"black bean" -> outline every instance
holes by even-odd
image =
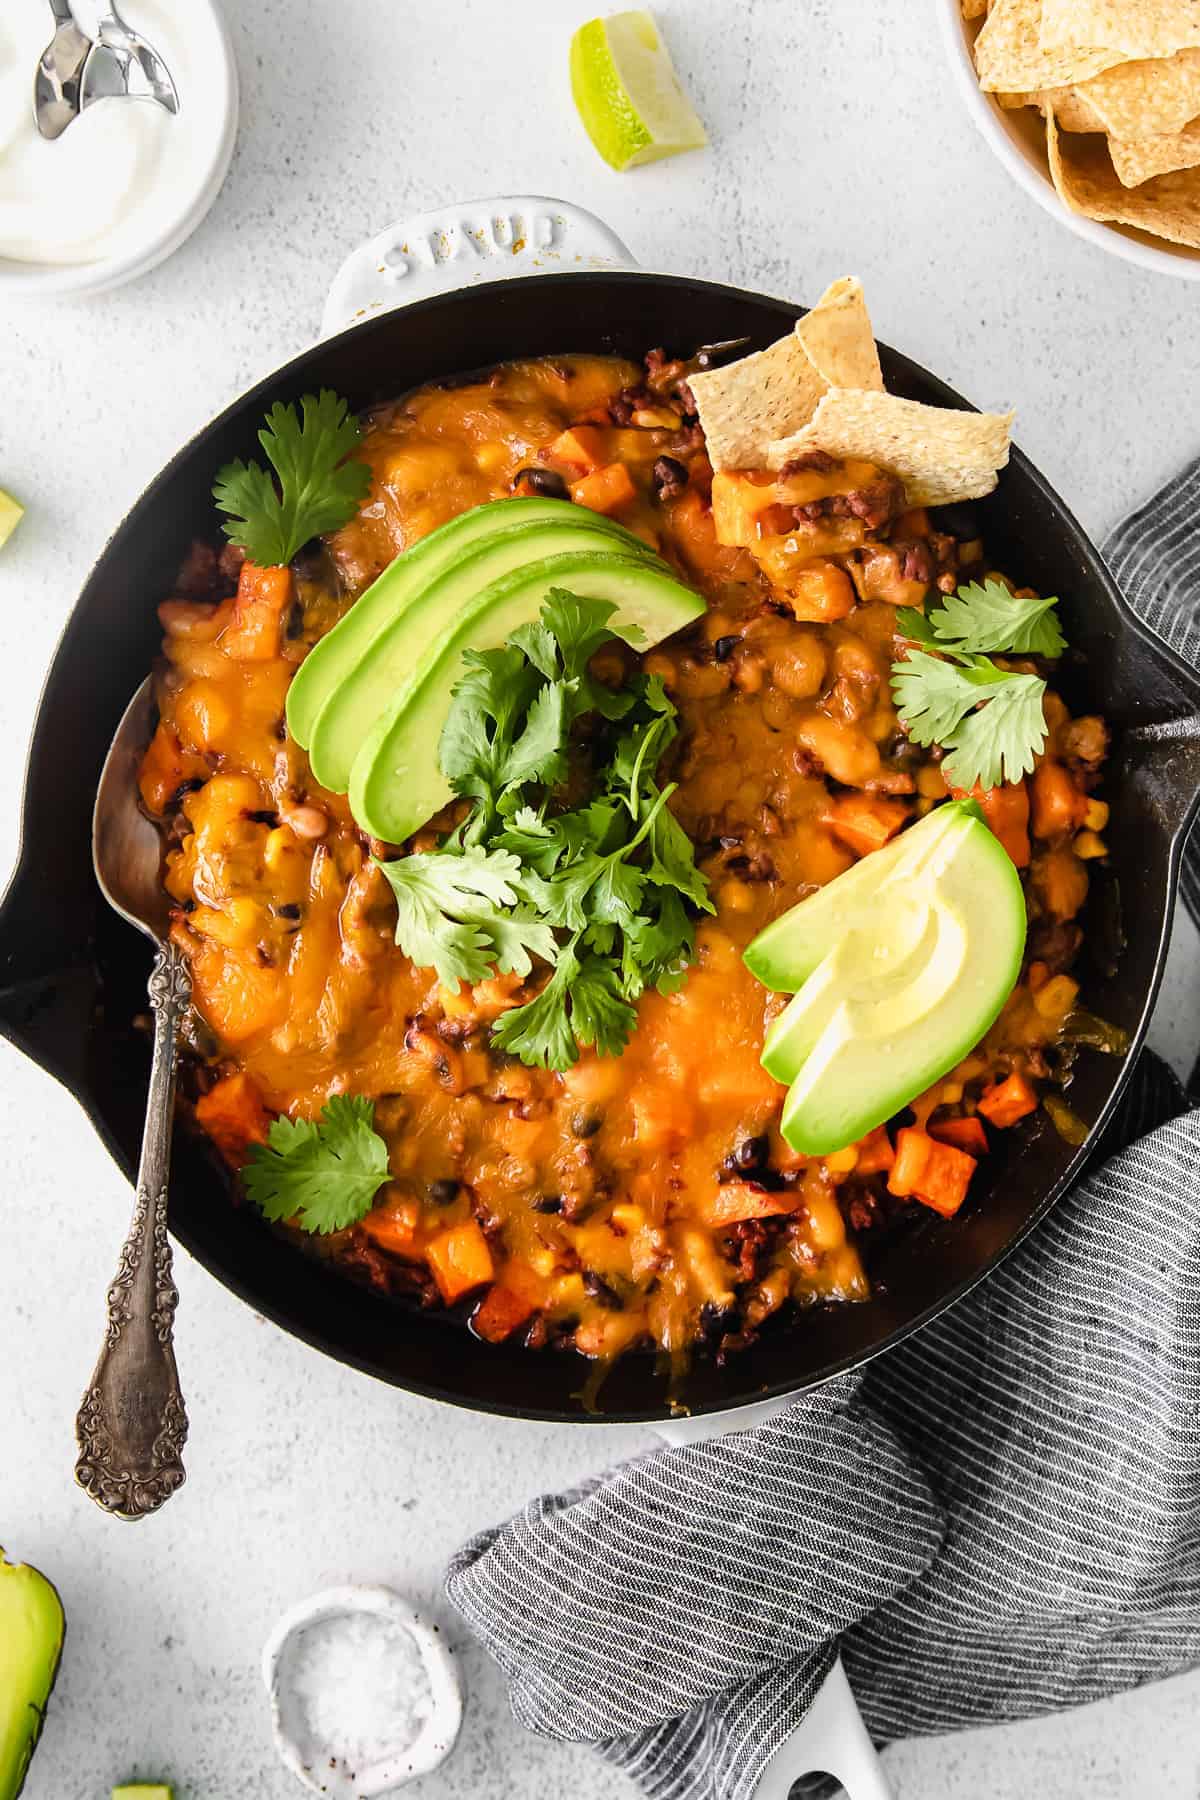
[[[523,485],[538,496],[564,499],[568,498],[568,490],[564,478],[556,472],[548,469],[527,466],[518,471],[511,484],[514,492],[518,491]]]
[[[547,1194],[538,1196],[530,1202],[532,1211],[541,1214],[554,1214],[560,1212],[562,1208],[562,1196],[558,1194]]]
[[[580,1139],[587,1139],[593,1136],[600,1128],[603,1122],[602,1115],[594,1109],[578,1109],[571,1115],[570,1128],[572,1135]]]
[[[177,806],[186,795],[199,790],[204,786],[204,780],[196,778],[182,781],[172,794],[168,803],[168,811],[172,806]]]
[[[289,920],[298,921],[301,917],[301,909],[298,903],[281,903],[274,908],[278,917]]]
[[[745,1171],[764,1166],[768,1161],[770,1150],[770,1139],[765,1133],[742,1140],[735,1148],[731,1158],[739,1171]]]
[[[295,640],[301,636],[304,625],[304,610],[299,601],[294,601],[288,611],[285,629],[285,637],[289,640]]]
[[[715,660],[719,663],[723,663],[729,659],[740,641],[738,635],[726,635],[718,638],[715,642],[713,648]]]
[[[656,459],[652,473],[652,490],[658,498],[668,498],[680,493],[687,485],[689,477],[687,467],[677,459],[667,454]]]
[[[274,828],[278,823],[277,813],[272,809],[257,809],[248,811],[243,815],[251,822],[263,824]]]
[[[430,1183],[428,1191],[430,1200],[433,1204],[441,1206],[450,1204],[457,1198],[460,1188],[460,1183],[456,1180],[449,1178],[439,1178]]]
[[[610,1310],[623,1310],[624,1302],[612,1287],[596,1271],[586,1270],[582,1274],[582,1282],[585,1292],[602,1306]]]

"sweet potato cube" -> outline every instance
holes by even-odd
[[[270,1118],[257,1087],[245,1072],[238,1072],[219,1081],[196,1101],[195,1118],[221,1153],[233,1166],[240,1167],[245,1163],[250,1144],[267,1142]]]
[[[1032,822],[1035,836],[1042,839],[1051,839],[1067,835],[1083,824],[1088,805],[1087,796],[1078,789],[1066,767],[1050,757],[1039,765],[1032,779]]]
[[[204,780],[211,771],[201,755],[183,749],[176,731],[164,721],[160,721],[143,758],[138,777],[139,790],[144,804],[151,813],[161,815],[184,782],[192,780]]]
[[[466,1293],[493,1280],[495,1270],[489,1246],[477,1222],[471,1219],[437,1234],[426,1247],[425,1255],[443,1298],[449,1306]]]
[[[914,1198],[946,1217],[953,1216],[962,1204],[977,1163],[973,1157],[951,1145],[938,1142],[925,1132],[913,1127],[900,1130],[897,1137],[895,1161],[888,1180],[888,1191],[900,1198]]]
[[[1030,802],[1026,782],[1022,780],[986,789],[977,785],[969,791],[956,788],[951,790],[955,799],[970,797],[979,805],[990,828],[1017,868],[1024,868],[1030,863],[1031,849],[1029,836]]]
[[[636,489],[626,466],[621,463],[609,463],[571,484],[571,497],[576,504],[603,514],[614,512],[636,499]]]
[[[362,1228],[371,1242],[387,1253],[403,1257],[416,1256],[416,1240],[420,1217],[420,1204],[414,1196],[398,1195],[389,1198],[369,1212],[362,1222]]]
[[[865,1176],[871,1174],[890,1171],[895,1162],[895,1153],[885,1128],[881,1126],[876,1128],[860,1141],[857,1147],[858,1155],[854,1173]]]
[[[219,640],[220,647],[225,654],[242,661],[269,661],[278,652],[282,617],[292,598],[292,572],[286,567],[262,568],[247,561],[242,565],[232,618]]]
[[[831,804],[827,814],[827,822],[836,837],[861,857],[882,847],[906,824],[909,807],[901,800],[864,792],[840,794]]]
[[[979,1100],[978,1109],[993,1126],[1001,1129],[1010,1127],[1023,1117],[1037,1109],[1038,1101],[1037,1095],[1028,1080],[1018,1072],[1013,1072],[1007,1079],[988,1088]]]
[[[471,1325],[476,1335],[491,1343],[501,1342],[524,1324],[533,1314],[535,1307],[533,1299],[526,1294],[517,1292],[503,1280],[493,1284],[477,1307],[471,1319]]]
[[[986,1155],[989,1149],[987,1135],[979,1119],[973,1116],[962,1116],[933,1122],[929,1127],[930,1135],[940,1142],[952,1145],[976,1158]]]
[[[578,424],[558,435],[548,447],[546,454],[554,460],[566,464],[582,475],[588,475],[605,463],[607,453],[605,435],[600,427],[589,424]]]

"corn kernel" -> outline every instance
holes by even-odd
[[[917,791],[923,797],[931,799],[940,799],[947,794],[948,788],[944,777],[939,767],[933,764],[925,764],[918,770],[916,778]]]
[[[476,466],[485,474],[496,474],[507,461],[510,453],[507,445],[500,443],[491,443],[478,446],[475,452]]]
[[[1107,826],[1110,815],[1110,809],[1108,803],[1093,799],[1088,801],[1084,816],[1083,824],[1091,831],[1100,832]]]
[[[963,1087],[961,1082],[953,1081],[946,1081],[941,1086],[939,1093],[939,1103],[948,1105],[960,1102],[963,1095]]]
[[[1092,830],[1084,829],[1077,834],[1073,842],[1074,853],[1082,860],[1089,860],[1106,857],[1108,853],[1106,843]]]
[[[263,854],[265,867],[272,872],[277,872],[281,867],[285,856],[296,847],[297,839],[287,826],[278,826],[271,830],[265,842]]]
[[[549,1278],[553,1273],[557,1259],[555,1253],[546,1247],[528,1253],[528,1261],[535,1272],[544,1278]]]
[[[825,1168],[833,1175],[848,1174],[856,1167],[859,1157],[857,1146],[852,1145],[824,1157]]]
[[[628,1203],[620,1203],[612,1206],[611,1217],[614,1223],[626,1232],[638,1231],[646,1222],[646,1215],[640,1206]]]
[[[749,913],[753,905],[753,894],[749,885],[738,880],[731,878],[722,882],[717,891],[718,910],[739,914]]]

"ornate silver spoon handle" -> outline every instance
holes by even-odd
[[[169,941],[160,948],[148,986],[154,1017],[154,1045],[146,1117],[133,1216],[114,1279],[107,1293],[107,1335],[77,1417],[77,1480],[103,1509],[123,1519],[136,1520],[156,1510],[186,1479],[181,1457],[188,1427],[173,1350],[173,1317],[179,1296],[171,1275],[171,1252],[167,1229],[167,1196],[176,1070],[176,1029],[191,992],[187,968],[179,951]]]

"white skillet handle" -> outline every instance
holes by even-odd
[[[566,202],[542,196],[502,196],[471,201],[400,219],[350,254],[336,274],[325,306],[320,335],[325,339],[364,319],[425,298],[475,284],[540,273],[634,266],[634,258],[619,237],[590,212]]]
[[[840,1782],[850,1800],[894,1800],[893,1792],[863,1721],[840,1659],[836,1660],[807,1714],[775,1753],[759,1781],[753,1800],[786,1800],[793,1784],[802,1776],[819,1772],[830,1774]],[[654,1427],[656,1433],[672,1445],[698,1442],[760,1425],[791,1403],[787,1397],[721,1414],[663,1422]]]

